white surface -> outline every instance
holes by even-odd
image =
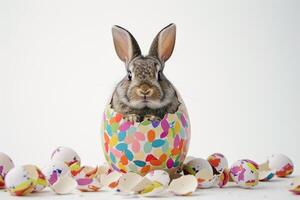
[[[178,199],[196,199],[207,200],[211,199],[234,200],[249,200],[247,199],[256,200],[262,199],[269,200],[276,200],[299,199],[299,195],[295,195],[288,191],[287,186],[290,179],[275,179],[269,182],[260,183],[257,187],[250,189],[244,189],[237,187],[232,183],[224,188],[199,189],[191,196],[187,196],[187,197],[167,195],[159,198],[142,198],[145,199],[169,199],[165,197],[167,197]],[[113,191],[102,191],[94,193],[79,193],[67,195],[57,195],[53,192],[49,190],[45,190],[45,191],[27,196],[23,199],[57,199],[61,200],[68,199],[77,200],[87,199],[92,200],[107,199],[112,200],[116,199],[120,200],[133,199],[137,199],[136,196],[122,196],[117,193]],[[0,199],[3,200],[16,199],[20,199],[20,197],[14,197],[9,195],[9,193],[0,190]]]
[[[174,54],[166,64],[165,74],[179,90],[189,109],[192,126],[192,140],[190,146],[190,155],[205,157],[214,152],[220,152],[226,155],[231,163],[241,158],[249,158],[261,163],[270,154],[279,152],[288,155],[294,162],[299,173],[300,109],[299,58],[300,46],[299,36],[300,32],[300,1],[285,0],[219,1],[212,0],[202,1],[161,1],[157,0],[147,1],[136,0],[124,1],[100,1],[30,0],[26,1],[0,0],[0,132],[1,140],[0,151],[9,154],[17,165],[31,163],[43,166],[49,161],[50,155],[56,147],[62,145],[74,148],[82,158],[83,164],[95,164],[103,162],[99,131],[101,115],[105,104],[115,85],[125,74],[124,67],[114,52],[110,28],[114,23],[125,27],[133,33],[144,52],[147,52],[153,38],[160,29],[171,22],[176,23],[178,31]],[[238,194],[261,195],[265,193],[264,187],[255,191],[244,190]],[[214,195],[214,192],[202,191],[198,197]],[[223,190],[219,195],[231,190]]]

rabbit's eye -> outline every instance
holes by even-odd
[[[132,80],[132,76],[130,71],[129,70],[128,75],[127,77],[130,82]]]

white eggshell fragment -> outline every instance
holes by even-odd
[[[289,186],[289,191],[290,191],[295,194],[298,195],[300,195],[300,176],[297,177],[292,179],[292,180]]]
[[[144,176],[149,179],[149,180],[153,182],[156,181],[160,183],[164,186],[167,186],[168,185],[170,181],[170,177],[168,173],[169,172],[167,172],[163,170],[153,170],[146,174],[148,175]]]
[[[276,172],[275,170],[271,170],[269,167],[269,166],[268,162],[266,162],[264,163],[259,165],[258,169],[259,177],[259,181],[267,181],[271,180],[274,176]]]
[[[19,167],[15,167],[8,172],[5,179],[5,184],[7,188],[11,195],[20,196],[28,195],[30,193],[34,190],[35,184],[36,175],[31,171],[27,171],[23,166],[17,166]]]
[[[143,177],[140,175],[136,173],[133,172],[129,172],[124,174],[119,178],[118,186],[118,190],[121,192],[127,193],[131,193],[133,192],[133,188],[140,182],[142,181]]]
[[[56,183],[59,179],[65,175],[69,175],[70,173],[70,171],[68,167],[64,162],[59,161],[55,161],[51,163],[47,167],[42,170],[43,174],[45,175],[50,187]]]
[[[177,179],[174,179],[170,184],[168,190],[169,188],[169,191],[176,195],[190,195],[197,189],[198,183],[196,178],[192,175],[184,175]]]
[[[79,162],[80,165],[81,160],[78,154],[72,149],[68,147],[63,147],[61,146],[54,150],[54,151],[51,156],[51,160],[54,161],[60,161],[65,163],[69,166],[76,162]]]
[[[215,153],[211,155],[207,158],[207,159],[211,166],[213,167],[215,175],[216,174],[220,174],[226,169],[228,169],[228,161],[224,155],[219,153]]]
[[[107,174],[105,174],[100,177],[100,181],[101,185],[105,188],[115,189],[118,185],[119,178],[123,175],[122,174],[116,171],[112,171]]]
[[[293,173],[294,168],[293,161],[292,163],[291,159],[286,156],[282,154],[272,154],[268,159],[269,168],[276,171],[276,175],[279,177],[285,177]]]
[[[258,183],[258,167],[256,163],[250,160],[239,160],[232,165],[230,169],[230,175],[234,182],[240,186],[246,188],[250,188],[256,186]]]
[[[51,186],[51,188],[55,193],[60,194],[68,194],[72,193],[76,190],[77,184],[77,183],[74,179],[74,178],[67,174],[59,178],[59,180]]]
[[[9,156],[1,152],[0,153],[0,189],[5,188],[5,184],[4,180],[6,175],[14,166],[13,162]]]
[[[133,193],[137,194],[142,192],[148,185],[152,184],[152,180],[151,182],[148,178],[144,177],[143,178],[143,179],[135,185],[132,189]]]

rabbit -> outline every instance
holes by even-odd
[[[117,85],[113,93],[111,101],[111,107],[116,111],[122,114],[124,118],[130,121],[136,121],[140,122],[144,120],[162,120],[166,113],[174,113],[177,111],[180,104],[175,88],[173,86],[163,73],[165,63],[170,57],[173,51],[175,45],[176,31],[176,26],[172,23],[161,30],[157,35],[151,45],[148,55],[143,56],[137,42],[130,32],[123,28],[116,25],[112,27],[112,33],[114,45],[117,55],[125,64],[127,74]]]

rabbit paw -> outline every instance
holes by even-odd
[[[140,120],[140,116],[139,116],[135,114],[127,114],[129,115],[125,115],[124,118],[123,116],[124,120],[129,121],[133,123],[135,122],[139,122]]]
[[[162,120],[158,117],[154,115],[145,115],[144,118],[144,120],[155,121],[159,121]]]

